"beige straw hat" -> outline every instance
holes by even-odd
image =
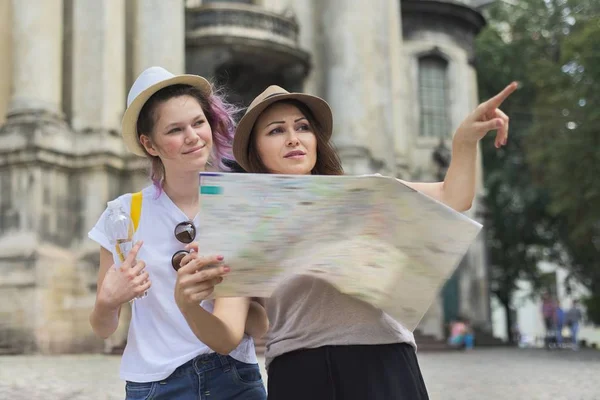
[[[248,159],[249,141],[251,133],[257,119],[264,110],[272,104],[279,101],[293,99],[301,102],[309,108],[317,121],[321,126],[325,141],[329,140],[332,134],[333,124],[333,119],[331,110],[327,102],[318,97],[302,93],[291,93],[276,85],[272,85],[254,99],[246,111],[245,115],[240,121],[237,127],[233,143],[233,153],[238,164],[244,169],[248,169]]]

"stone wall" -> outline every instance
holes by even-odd
[[[17,352],[68,353],[102,350],[103,342],[94,336],[87,319],[95,297],[89,286],[80,262],[73,253],[53,245],[37,243],[30,235],[5,235],[0,242],[0,313],[2,317],[0,325],[0,350],[7,349]]]

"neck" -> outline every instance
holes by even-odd
[[[165,178],[163,184],[163,190],[176,205],[187,213],[195,214],[197,211],[199,200],[199,177],[198,172],[191,172],[171,174],[167,171],[165,171]]]

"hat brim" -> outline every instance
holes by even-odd
[[[257,105],[247,112],[239,122],[234,136],[233,147],[233,154],[238,164],[247,171],[249,166],[248,157],[250,136],[257,119],[264,110],[274,103],[284,100],[296,100],[306,105],[311,111],[322,129],[323,140],[327,141],[331,138],[333,127],[333,119],[332,112],[327,102],[318,97],[302,93],[285,93],[271,96]]]
[[[122,134],[125,145],[129,151],[139,156],[145,156],[146,154],[138,139],[137,126],[138,117],[141,110],[148,99],[159,90],[169,86],[181,84],[192,86],[200,90],[202,94],[208,98],[212,93],[212,89],[211,85],[205,78],[195,75],[180,75],[161,81],[149,87],[143,91],[136,97],[125,111],[122,121]]]

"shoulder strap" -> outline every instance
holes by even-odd
[[[137,231],[138,226],[141,213],[142,201],[142,192],[137,192],[132,195],[131,204],[130,215],[133,222],[134,232]]]

